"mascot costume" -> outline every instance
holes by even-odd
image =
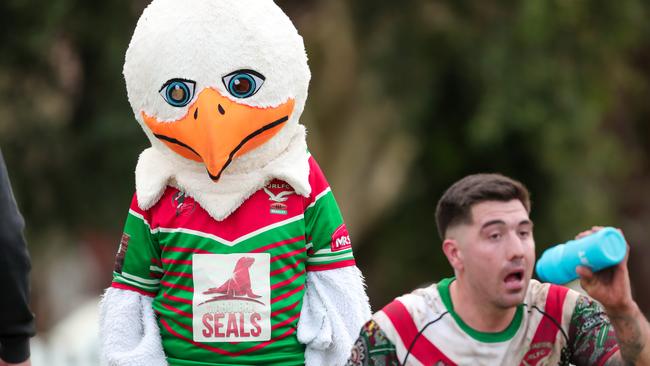
[[[286,15],[270,0],[154,0],[140,17],[125,58],[124,72],[130,105],[153,146],[141,153],[136,169],[136,191],[130,207],[116,259],[112,285],[104,295],[101,306],[102,359],[110,365],[284,365],[334,366],[344,364],[362,325],[371,316],[361,274],[354,262],[349,236],[338,207],[324,175],[307,149],[305,128],[298,123],[306,101],[310,75],[303,41]]]

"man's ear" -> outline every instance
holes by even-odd
[[[464,266],[463,259],[463,254],[456,239],[446,238],[442,244],[442,249],[448,260],[451,266],[454,268],[455,272],[462,270]]]

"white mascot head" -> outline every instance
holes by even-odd
[[[154,0],[145,10],[139,20],[126,55],[124,71],[129,100],[138,121],[144,129],[154,148],[165,153],[171,159],[182,163],[204,167],[214,183],[230,171],[254,169],[286,149],[296,128],[306,100],[310,75],[303,40],[287,16],[270,0]]]

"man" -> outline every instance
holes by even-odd
[[[449,188],[438,203],[436,213],[437,226],[443,242],[442,249],[454,270],[454,277],[398,298],[377,313],[363,328],[347,365],[569,365],[650,365],[650,327],[632,298],[627,267],[627,258],[617,266],[594,274],[584,266],[578,269],[582,286],[591,297],[587,297],[561,286],[543,284],[531,279],[535,261],[533,231],[533,224],[529,217],[530,208],[529,193],[521,183],[497,174],[479,174],[466,177]],[[596,227],[579,235],[584,236],[600,229]]]
[[[23,235],[24,220],[18,211],[13,195],[4,161],[0,151],[0,290],[2,294],[0,302],[0,366],[8,365],[13,366],[30,366],[29,338],[34,334],[33,315],[29,308],[29,291],[28,276],[30,268],[30,262]]]

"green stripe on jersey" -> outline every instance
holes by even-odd
[[[221,243],[214,235],[193,231],[189,231],[181,229],[161,229],[155,230],[155,235],[162,247],[169,246],[182,247],[221,253],[240,253],[251,252],[264,246],[285,240],[292,239],[304,236],[305,232],[305,223],[303,218],[299,217],[298,219],[281,226],[269,229],[231,246]]]
[[[314,251],[318,251],[325,248],[329,248],[332,239],[332,235],[343,223],[343,219],[339,208],[331,191],[327,191],[324,195],[320,197],[305,210],[305,215],[306,231],[312,242]]]

